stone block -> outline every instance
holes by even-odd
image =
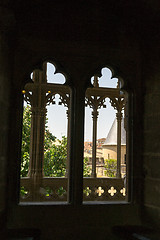
[[[159,166],[160,162],[160,153],[154,154],[151,153],[151,154],[144,155],[144,171],[145,177],[158,178],[160,178],[160,168],[156,166]]]
[[[142,219],[143,222],[142,223],[150,227],[152,226],[153,227],[157,229],[155,230],[159,230],[160,216],[160,208],[155,207],[153,206],[154,207],[146,205],[145,205],[143,210]]]
[[[145,204],[160,208],[160,200],[159,202],[160,196],[160,179],[159,179],[148,178],[144,180],[144,194]]]
[[[154,131],[152,128],[152,131],[145,131],[144,134],[144,145],[143,143],[144,152],[148,153],[152,153],[154,154],[156,153],[160,153],[160,140],[159,142],[160,136],[160,132],[158,128],[159,127],[155,127]],[[156,122],[155,125],[156,126],[157,126]]]

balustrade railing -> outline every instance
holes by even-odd
[[[50,178],[44,177],[41,182],[42,183],[38,186],[34,186],[33,182],[32,182],[31,178],[22,178],[21,181],[21,187],[20,202],[48,202],[46,201],[53,202],[58,202],[56,201],[63,202],[67,202],[67,189],[68,179],[64,177],[65,178]],[[95,178],[89,177],[91,178],[84,178],[83,181],[83,201],[119,201],[125,201],[125,192],[124,179],[122,178]]]

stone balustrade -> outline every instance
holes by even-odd
[[[21,183],[20,202],[67,202],[67,191],[68,179],[64,177],[65,178],[49,178],[46,177],[42,178],[41,184],[35,187],[31,179],[32,178],[23,178],[21,179]],[[83,185],[83,200],[84,202],[95,201],[125,201],[126,196],[125,191],[124,183],[124,179],[120,178],[95,178],[89,177],[91,178],[84,178]]]

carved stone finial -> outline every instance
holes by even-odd
[[[97,76],[94,76],[93,85],[95,87],[99,87],[99,83],[98,78]]]

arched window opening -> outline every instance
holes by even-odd
[[[60,73],[56,73],[56,67],[51,63],[47,62],[47,68],[46,72],[47,76],[47,82],[50,83],[60,84],[64,84],[66,80],[65,79],[64,75]]]
[[[99,87],[112,88],[117,88],[118,80],[117,78],[113,77],[112,78],[112,74],[111,70],[106,67],[102,69],[101,72],[101,77],[98,78],[98,83]],[[94,75],[91,79],[91,82],[94,86]]]
[[[84,175],[83,198],[84,201],[121,201],[127,199],[126,192],[126,151],[126,137],[127,131],[124,110],[126,109],[127,93],[122,91],[120,87],[122,84],[119,78],[112,78],[111,71],[107,68],[103,68],[101,77],[96,76],[96,75],[91,78],[91,83],[93,84],[93,88],[88,88],[86,91],[85,106],[85,130],[84,137],[85,135],[84,150],[84,164],[83,177]]]
[[[23,127],[22,134],[22,142],[21,173],[20,202],[34,202],[57,201],[67,201],[68,197],[68,180],[69,156],[68,152],[69,140],[70,108],[70,88],[62,83],[65,83],[65,78],[63,74],[55,73],[55,66],[48,63],[43,63],[43,70],[35,69],[31,75],[32,83],[27,83],[22,92],[24,96]],[[58,75],[58,77],[54,76]]]

